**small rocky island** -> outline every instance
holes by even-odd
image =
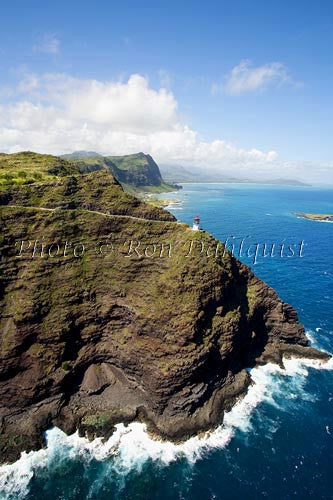
[[[298,217],[307,219],[315,221],[328,222],[333,222],[333,214],[326,214],[306,213],[294,213],[294,215]]]
[[[222,422],[224,413],[245,393],[252,381],[246,368],[270,361],[283,365],[283,357],[298,356],[327,360],[328,355],[310,347],[295,310],[279,298],[275,291],[255,276],[251,270],[233,257],[206,231],[194,231],[163,209],[149,205],[125,192],[113,175],[105,169],[85,174],[67,160],[48,157],[38,160],[44,169],[36,182],[19,182],[3,187],[0,193],[0,312],[0,460],[5,463],[16,460],[22,451],[45,447],[44,431],[55,424],[69,434],[78,429],[82,435],[108,437],[118,422],[143,421],[154,434],[167,439],[182,440],[196,433],[213,428]],[[22,173],[17,179],[26,179]]]

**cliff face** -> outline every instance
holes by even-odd
[[[281,363],[283,354],[327,358],[325,354],[310,348],[294,309],[280,300],[275,292],[232,256],[211,236],[204,231],[194,232],[165,211],[150,207],[124,193],[120,185],[105,171],[79,177],[67,177],[43,184],[12,188],[1,195],[0,286],[0,459],[8,461],[16,459],[21,451],[43,446],[43,431],[55,424],[69,433],[78,428],[83,434],[108,436],[116,422],[142,419],[156,434],[173,439],[182,439],[196,432],[211,428],[222,421],[223,414],[246,389],[251,381],[244,368],[270,360]]]
[[[114,175],[116,179],[124,185],[127,190],[133,190],[159,192],[169,191],[177,189],[179,187],[172,184],[165,183],[163,179],[158,166],[151,156],[141,152],[136,154],[120,156],[104,156],[98,155],[92,156],[88,156],[82,152],[78,152],[71,155],[64,155],[64,157],[69,158],[80,167],[81,170],[88,172],[99,170],[106,170]]]
[[[162,184],[163,180],[158,166],[151,156],[143,153],[138,153],[138,154],[108,157],[108,160],[112,162],[116,167],[113,173],[119,180],[121,182],[128,184],[132,184],[138,187],[148,185],[158,186]]]

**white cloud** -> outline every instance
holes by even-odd
[[[0,141],[2,152],[13,152],[27,149],[42,152],[58,154],[84,149],[93,150],[106,154],[124,154],[141,151],[149,153],[160,163],[169,163],[220,169],[236,176],[289,177],[299,173],[294,165],[280,162],[275,151],[264,152],[254,148],[245,150],[219,138],[210,142],[201,138],[197,132],[181,121],[177,108],[177,101],[171,92],[163,88],[156,90],[151,87],[147,78],[139,75],[132,75],[126,82],[114,81],[81,80],[62,74],[33,75],[29,74],[17,85],[18,99],[14,102],[0,104]]]
[[[293,83],[288,70],[285,65],[279,62],[275,62],[255,67],[252,64],[250,60],[244,60],[237,66],[235,66],[227,77],[224,85],[220,85],[215,83],[212,86],[212,92],[213,94],[222,89],[230,95],[237,95],[248,92],[263,90],[270,86],[276,86],[286,82]]]
[[[55,54],[59,53],[60,49],[60,42],[58,38],[54,35],[52,34],[44,34],[40,39],[38,42],[34,47],[34,51],[50,54]]]

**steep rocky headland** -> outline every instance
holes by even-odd
[[[77,429],[89,436],[109,436],[115,423],[136,420],[145,421],[152,432],[165,438],[178,440],[214,427],[223,421],[223,412],[245,393],[251,381],[246,368],[269,361],[281,364],[283,355],[328,359],[327,355],[310,347],[295,310],[280,300],[275,291],[255,276],[250,269],[226,252],[222,245],[205,231],[193,232],[187,225],[177,222],[171,214],[157,207],[152,207],[126,193],[110,172],[105,170],[83,175],[78,171],[59,172],[55,178],[50,174],[40,182],[3,187],[0,193],[0,460],[13,462],[23,450],[36,449],[44,445],[43,431],[55,424],[69,434]]]
[[[85,172],[100,170],[106,170],[113,174],[118,181],[122,183],[123,187],[130,192],[150,192],[155,193],[172,191],[181,188],[174,183],[168,183],[164,181],[159,168],[155,161],[149,154],[139,153],[121,156],[103,156],[99,154],[91,152],[78,151],[62,157],[69,160]]]

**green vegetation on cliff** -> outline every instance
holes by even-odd
[[[177,185],[165,183],[162,177],[158,166],[150,155],[147,155],[141,152],[136,154],[132,154],[123,156],[104,156],[98,155],[90,157],[83,154],[83,152],[64,156],[75,162],[85,171],[106,170],[110,171],[128,192],[146,192],[157,193],[177,190]]]

